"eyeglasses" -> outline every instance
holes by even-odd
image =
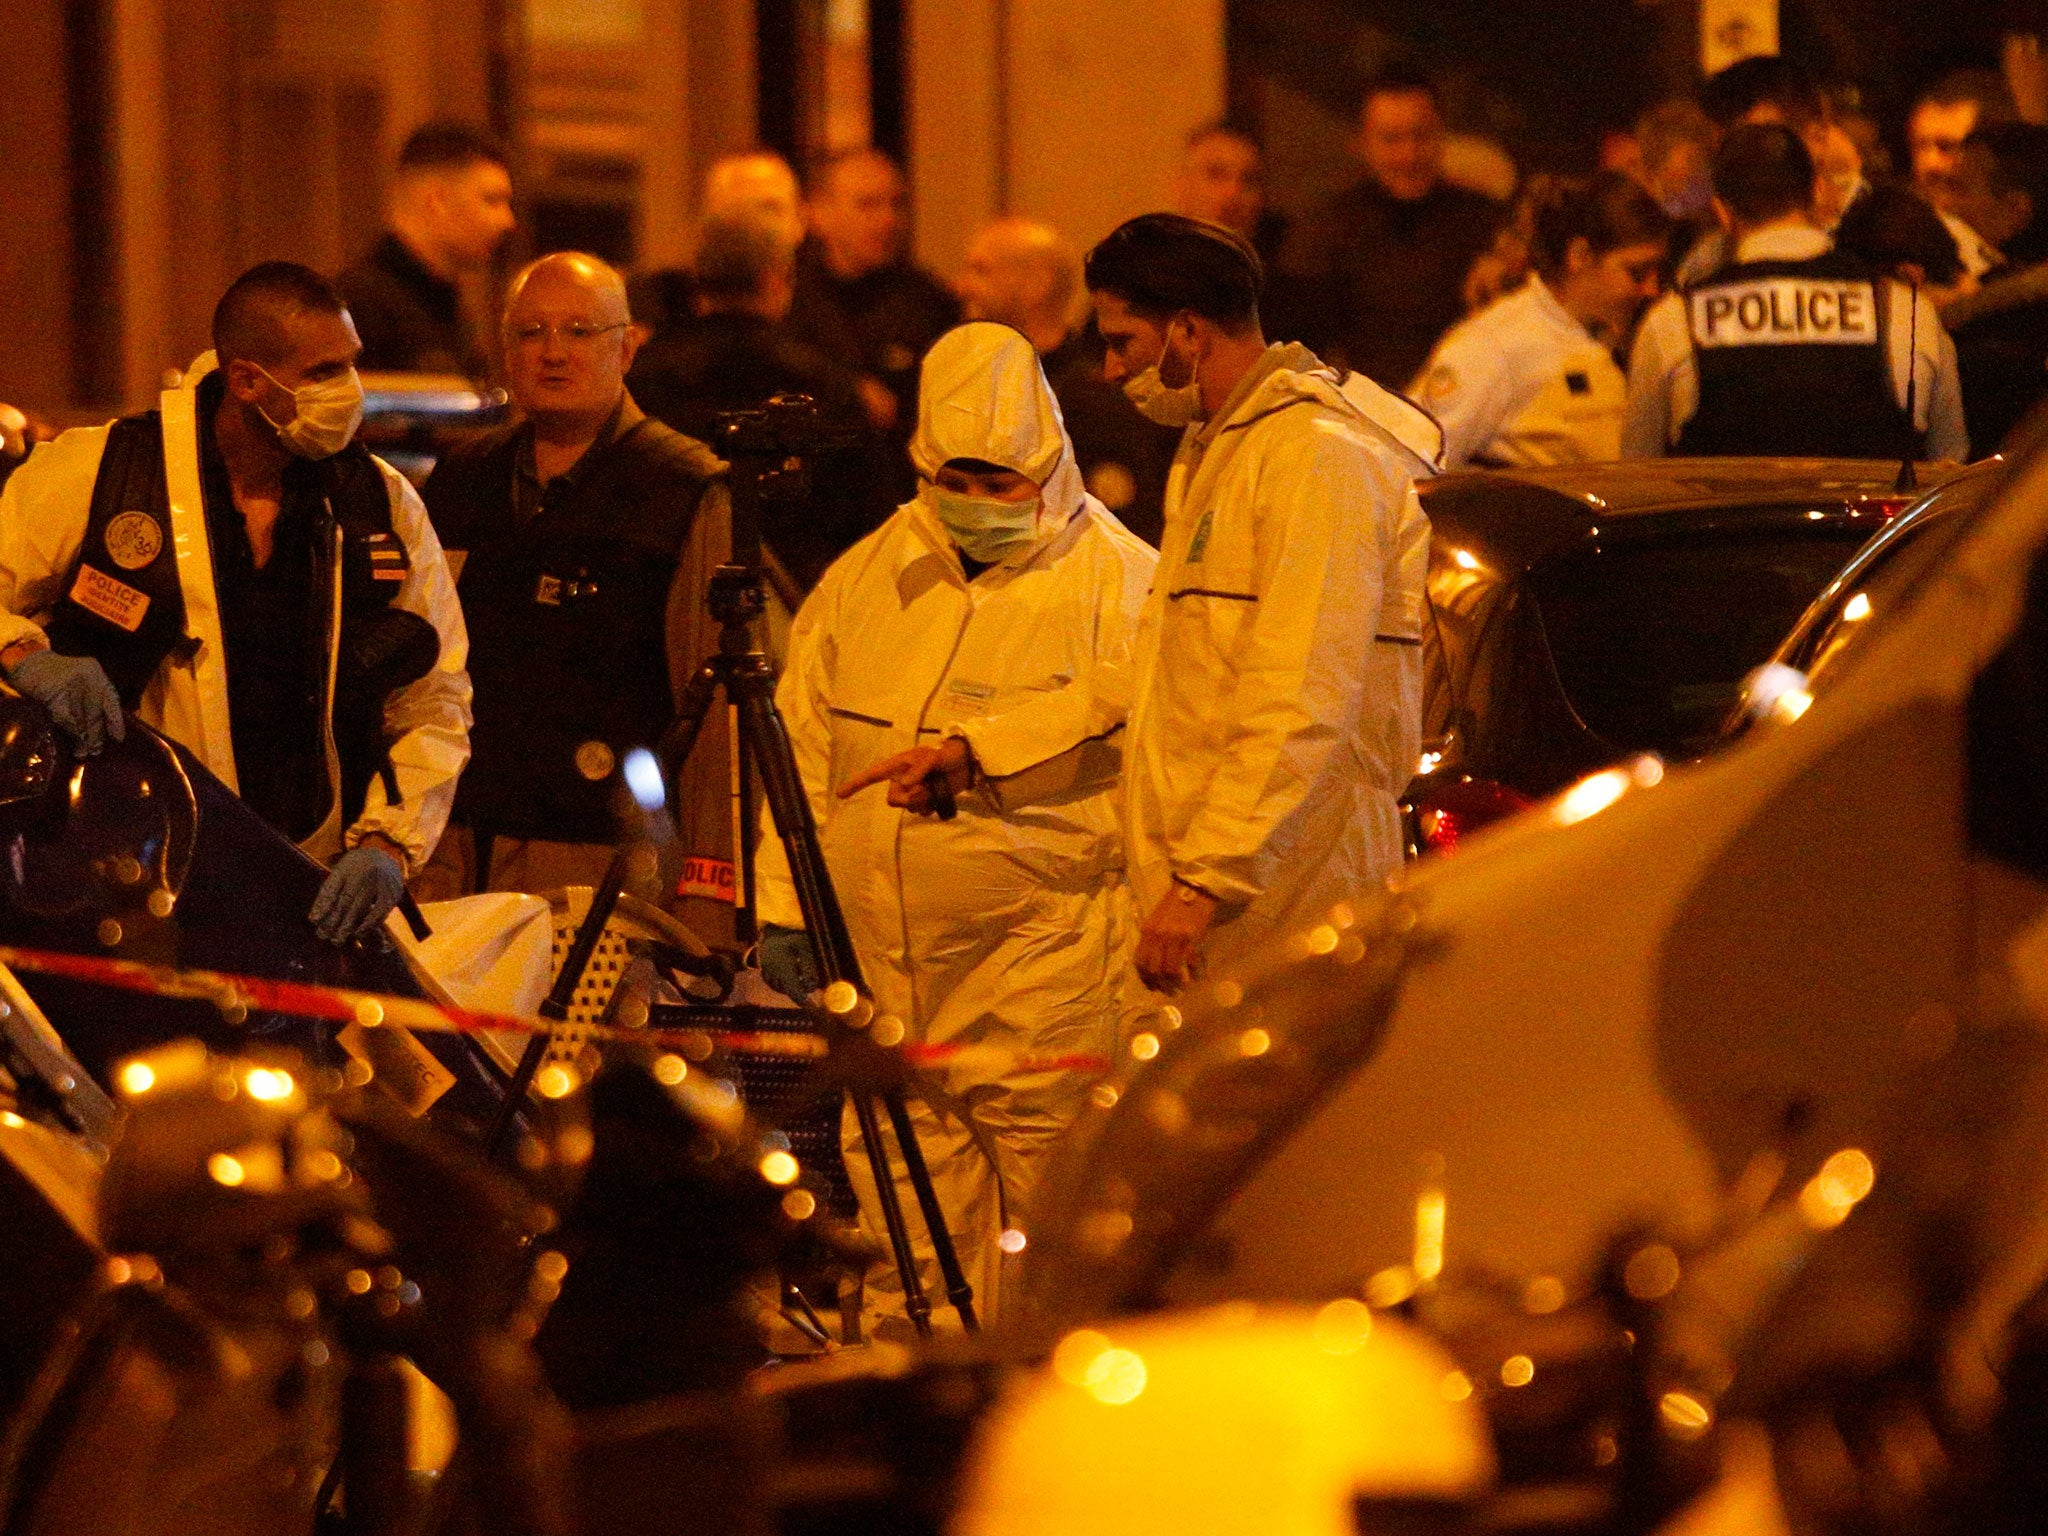
[[[560,325],[549,322],[533,322],[506,327],[505,334],[511,343],[523,349],[538,349],[553,341],[577,350],[592,349],[604,335],[628,328],[628,321],[598,327],[577,320]]]

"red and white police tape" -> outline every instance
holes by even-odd
[[[413,1031],[472,1034],[501,1031],[531,1035],[567,1030],[582,1038],[654,1044],[688,1052],[708,1039],[713,1046],[740,1053],[817,1060],[830,1054],[824,1035],[803,1031],[759,1031],[560,1024],[538,1017],[473,1011],[423,1000],[228,973],[157,966],[138,962],[0,945],[0,964],[10,969],[153,996],[210,1002],[233,1022],[250,1012],[280,1013],[372,1028],[391,1023]],[[1095,1054],[1031,1055],[982,1046],[906,1043],[895,1047],[914,1065],[940,1067],[986,1065],[1009,1071],[1108,1071],[1109,1059]]]

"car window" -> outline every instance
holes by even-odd
[[[1862,544],[1867,525],[1816,516],[1811,525],[1776,523],[1695,531],[1681,536],[1606,541],[1553,560],[1532,574],[1530,583],[1564,695],[1585,725],[1623,751],[1653,751],[1671,757],[1693,756],[1713,740],[1751,670],[1767,661],[1803,612]]]

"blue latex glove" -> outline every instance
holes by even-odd
[[[108,738],[119,742],[125,735],[125,716],[119,695],[99,662],[94,658],[65,656],[46,649],[29,654],[9,669],[8,680],[20,693],[47,706],[56,725],[72,739],[80,756],[98,755]]]
[[[403,895],[405,886],[403,869],[391,855],[374,847],[358,846],[336,859],[308,915],[322,939],[338,945],[348,943],[379,924]]]
[[[763,925],[757,948],[760,970],[765,981],[783,995],[800,1002],[823,986],[806,931],[770,923]]]

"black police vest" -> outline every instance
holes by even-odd
[[[127,707],[134,710],[166,657],[191,658],[200,641],[185,631],[186,610],[173,544],[160,412],[149,411],[114,422],[99,466],[78,561],[45,632],[54,651],[98,659]],[[337,655],[334,730],[341,764],[344,818],[359,815],[370,776],[386,766],[380,718],[388,694],[422,677],[438,661],[438,635],[425,620],[390,605],[410,568],[410,555],[392,525],[389,491],[382,472],[366,449],[356,444],[305,469],[319,476],[324,516],[316,537],[316,594],[333,590],[333,528],[341,530],[342,626],[337,638],[321,620],[319,658]],[[316,747],[309,759],[325,779],[324,752]]]
[[[1889,327],[1902,317],[1887,315],[1885,280],[1875,269],[1843,253],[1829,252],[1805,262],[1739,262],[1682,293],[1698,374],[1699,402],[1673,449],[1679,455],[1899,458],[1920,453],[1923,439],[1897,398],[1889,356]]]
[[[522,525],[511,500],[521,439],[515,428],[445,456],[424,489],[429,512],[446,547],[466,551],[458,587],[469,630],[474,707],[471,760],[458,788],[456,815],[482,833],[581,842],[614,842],[611,796],[619,763],[634,746],[654,747],[673,717],[666,625],[670,589],[705,489],[725,468],[706,446],[650,419],[589,454],[572,472],[549,483],[540,511]]]

